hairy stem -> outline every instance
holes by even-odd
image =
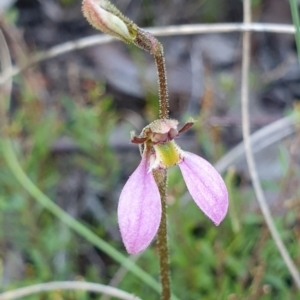
[[[157,240],[157,248],[159,256],[160,268],[160,276],[162,288],[161,300],[170,300],[171,294],[170,286],[169,263],[169,255],[167,239],[167,228],[166,205],[166,196],[167,174],[167,170],[154,170],[153,173],[156,182],[158,186],[161,198],[162,206],[162,214],[160,226],[158,231]]]
[[[164,119],[164,118],[168,118],[169,112],[168,87],[167,89],[167,77],[165,65],[165,61],[163,52],[163,48],[161,45],[161,51],[160,55],[154,55],[157,69],[158,76],[159,92],[159,118]]]
[[[168,118],[169,112],[168,90],[167,83],[167,75],[165,66],[165,62],[163,48],[162,44],[150,33],[139,28],[137,30],[137,35],[133,43],[137,46],[144,50],[149,52],[154,55],[156,65],[157,69],[158,78],[159,92],[159,118],[162,119]]]

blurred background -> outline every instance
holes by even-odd
[[[37,186],[66,212],[125,254],[117,225],[116,210],[119,194],[128,177],[138,165],[140,158],[138,146],[130,144],[130,131],[140,132],[144,126],[158,117],[157,75],[153,57],[132,46],[117,41],[74,51],[49,59],[31,67],[14,77],[10,111],[10,133],[22,167]],[[192,116],[197,122],[194,127],[178,139],[178,144],[185,150],[191,151],[217,164],[228,186],[230,197],[230,211],[224,222],[217,228],[196,208],[176,167],[171,168],[169,173],[168,204],[169,235],[173,291],[181,299],[299,299],[300,295],[278,252],[261,215],[250,181],[243,150],[225,161],[226,155],[242,141],[240,103],[242,36],[236,33],[160,37],[165,52],[170,98],[170,116],[183,122]],[[264,190],[278,229],[296,264],[300,270],[300,189],[299,124],[280,127],[272,131],[272,124],[293,112],[299,112],[300,78],[294,34],[252,33],[250,87],[250,113],[251,131],[263,130],[262,139],[253,145]],[[133,275],[125,272],[118,279],[114,277],[120,265],[73,232],[62,222],[42,207],[21,187],[0,155],[0,292],[36,283],[63,280],[80,280],[109,284],[113,278],[115,285],[144,299],[158,299],[158,295]],[[98,33],[83,19],[80,0],[0,0],[0,26],[6,38],[14,65],[22,65],[35,53],[68,41],[72,41]],[[150,27],[185,24],[205,24],[243,22],[242,0],[196,0],[192,1],[176,0],[117,0],[112,3],[141,27]],[[292,24],[288,0],[252,0],[253,22]],[[25,299],[100,299],[93,293],[56,291],[29,297]],[[156,251],[153,245],[138,259],[137,264],[158,280],[159,275]]]

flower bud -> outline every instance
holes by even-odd
[[[113,5],[109,1],[105,0],[84,0],[82,7],[83,14],[91,25],[97,29],[103,32],[111,35],[116,37],[120,39],[126,43],[130,43],[136,38],[137,32],[137,26],[127,18]]]

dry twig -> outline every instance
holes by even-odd
[[[291,115],[275,121],[270,124],[265,126],[251,135],[250,138],[251,147],[254,154],[259,152],[268,147],[282,140],[287,137],[292,135],[295,131],[295,125],[299,123],[299,118],[296,113]],[[228,152],[216,162],[214,166],[220,173],[224,173],[231,165],[235,165],[237,161],[244,157],[245,153],[245,147],[244,142],[241,142]],[[255,148],[252,147],[255,145]]]
[[[295,33],[294,25],[275,24],[253,23],[246,24],[244,23],[221,23],[219,24],[197,24],[148,28],[144,29],[157,36],[187,35],[199,34],[214,33],[246,32],[267,32],[293,34]],[[101,34],[97,34],[89,37],[85,37],[77,40],[68,42],[55,46],[48,50],[37,53],[30,58],[27,63],[22,66],[15,66],[0,75],[0,84],[2,84],[10,78],[18,74],[29,66],[54,57],[76,50],[78,50],[97,45],[109,43],[117,40],[110,36]]]
[[[34,294],[48,291],[59,290],[82,290],[86,291],[106,294],[120,299],[127,300],[141,300],[141,299],[133,295],[116,288],[95,283],[83,282],[66,281],[64,282],[52,282],[34,285],[18,289],[0,294],[0,300],[9,300],[21,298]]]

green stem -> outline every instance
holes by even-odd
[[[297,49],[298,59],[299,65],[300,63],[300,25],[299,18],[297,1],[295,0],[290,0],[290,8],[292,17],[296,32],[295,35],[296,45]]]
[[[161,221],[157,236],[157,248],[159,256],[160,266],[160,276],[162,288],[161,300],[170,300],[171,295],[170,282],[169,259],[169,255],[167,239],[167,228],[166,205],[166,197],[167,175],[167,170],[154,170],[153,173],[155,179],[158,186],[161,198],[162,208],[162,214]]]
[[[234,184],[235,170],[232,166],[231,168],[229,168],[225,178],[225,182],[228,189],[229,198],[231,201],[230,205],[229,206],[229,212],[231,224],[232,229],[235,234],[239,233],[241,228],[240,223],[238,216],[238,214],[236,208],[236,204],[234,192]]]

